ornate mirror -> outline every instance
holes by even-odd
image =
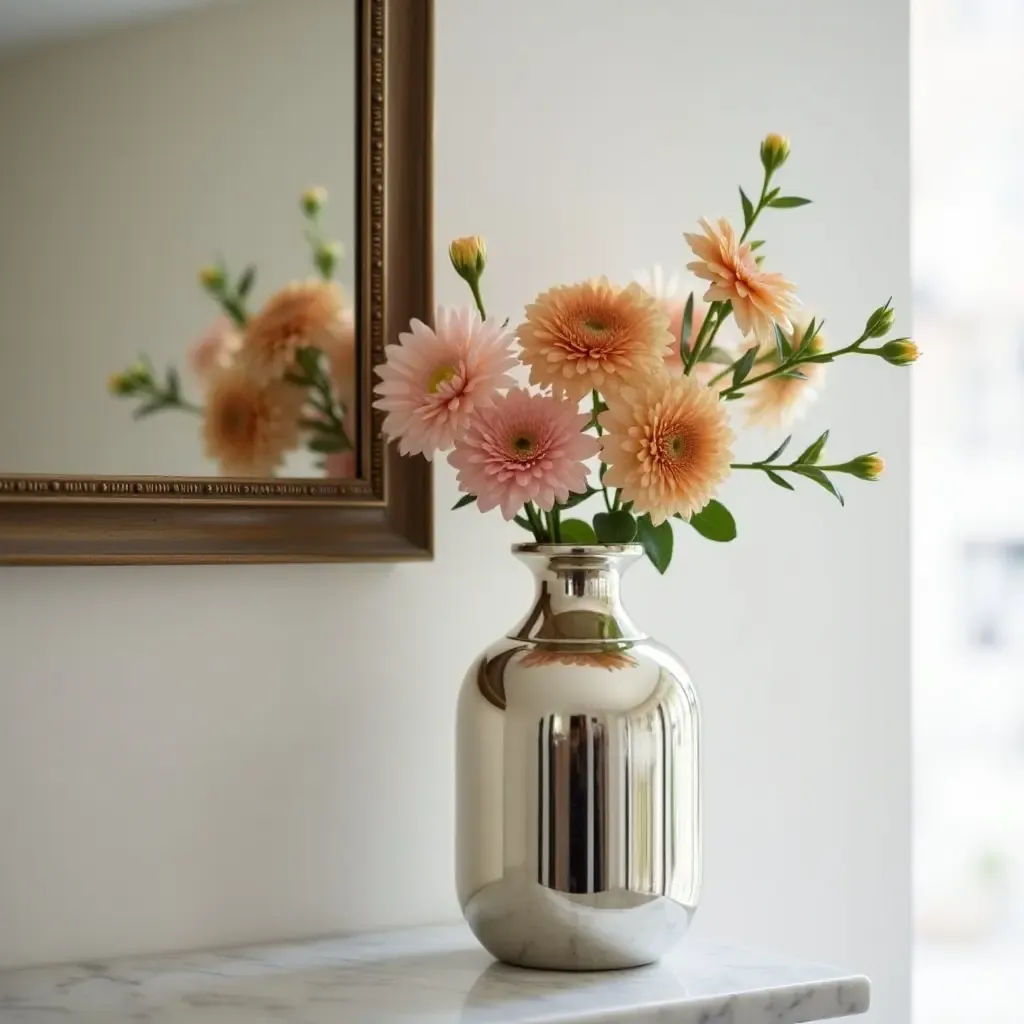
[[[373,367],[412,316],[428,319],[431,305],[431,12],[429,0],[84,0],[62,5],[6,0],[0,7],[0,402],[0,562],[22,564],[312,561],[429,558],[432,536],[430,467],[386,450],[373,404]]]

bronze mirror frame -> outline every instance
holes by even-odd
[[[356,0],[359,21],[358,256],[358,477],[351,480],[246,480],[218,477],[119,477],[0,475],[0,564],[129,564],[365,561],[422,559],[432,557],[432,481],[430,464],[423,459],[401,458],[381,437],[382,412],[372,409],[373,366],[383,360],[384,345],[395,338],[413,316],[430,321],[432,298],[432,84],[433,0]]]

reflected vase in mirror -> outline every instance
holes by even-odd
[[[521,544],[513,549],[535,574],[534,604],[520,625],[487,649],[470,667],[459,696],[457,742],[457,888],[464,914],[477,939],[499,960],[526,967],[562,970],[593,970],[635,967],[658,960],[685,934],[698,902],[701,878],[700,710],[694,686],[679,659],[633,624],[619,599],[622,570],[645,553],[640,545],[591,545]]]

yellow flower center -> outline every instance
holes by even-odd
[[[679,434],[669,436],[666,440],[665,447],[668,455],[675,460],[681,458],[686,450],[686,446],[684,438]]]
[[[458,373],[457,368],[451,365],[442,365],[435,369],[428,379],[427,384],[428,391],[432,394],[436,394],[442,385],[453,379]]]
[[[601,335],[605,333],[609,328],[608,324],[602,320],[597,318],[588,318],[584,320],[584,325],[590,333]]]

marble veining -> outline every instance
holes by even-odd
[[[678,1024],[795,1024],[862,1013],[868,1008],[870,987],[867,978],[838,970],[748,950],[687,939],[661,963],[633,970],[596,973],[559,973],[524,970],[493,962],[461,924],[220,951],[79,963],[65,966],[0,972],[0,1024],[495,1024],[499,1022],[612,1024],[621,1021]]]

